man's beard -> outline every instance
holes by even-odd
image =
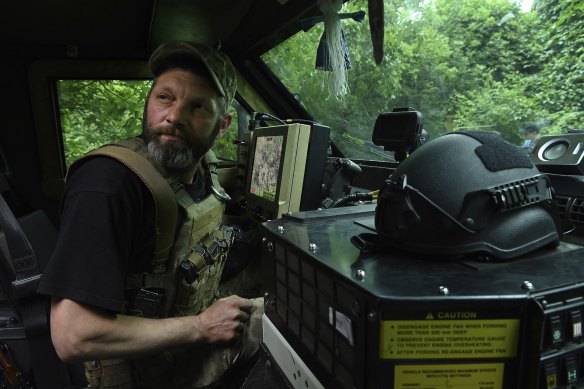
[[[197,164],[203,156],[212,146],[219,130],[219,122],[217,122],[216,127],[208,139],[198,138],[191,133],[188,133],[171,126],[152,126],[144,119],[143,126],[143,134],[147,147],[150,160],[158,166],[170,171],[179,172],[194,169]],[[161,141],[160,137],[165,134],[174,135],[182,135],[182,138],[174,141]]]

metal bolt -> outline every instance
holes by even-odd
[[[313,252],[315,252],[317,249],[317,245],[314,243],[310,243],[309,246],[309,250]]]
[[[438,291],[439,294],[445,296],[450,294],[449,289],[447,287],[443,286],[439,286]]]
[[[369,312],[367,316],[367,317],[370,321],[374,321],[376,319],[377,315],[377,313],[375,312]]]
[[[522,286],[521,284],[521,289],[526,290],[532,290],[534,289],[534,285],[529,281],[523,281]]]
[[[463,223],[466,227],[471,228],[474,226],[474,222],[475,223],[473,219],[469,217],[464,220]]]
[[[284,233],[284,227],[280,225],[277,227],[277,231],[281,234]]]
[[[355,276],[358,280],[363,281],[365,279],[365,275],[366,275],[364,270],[362,269],[358,269],[355,274]]]
[[[274,246],[272,242],[268,242],[267,244],[267,248],[268,252],[273,252],[274,250]]]

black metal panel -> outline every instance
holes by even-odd
[[[270,287],[267,315],[326,387],[357,388],[400,388],[411,373],[415,384],[430,384],[440,373],[452,381],[469,379],[471,383],[489,388],[537,387],[542,381],[551,379],[542,371],[550,364],[558,368],[558,383],[579,382],[584,351],[582,336],[573,334],[581,325],[582,307],[573,302],[583,300],[584,269],[581,265],[584,248],[564,242],[556,249],[543,249],[507,262],[483,262],[478,258],[455,260],[415,255],[388,248],[379,251],[361,252],[350,239],[362,233],[372,233],[375,205],[297,213],[285,218],[264,223],[260,230],[264,238],[263,257]],[[561,328],[562,333],[572,330],[572,336],[550,343],[550,328]],[[552,300],[561,312],[559,316],[545,304]]]

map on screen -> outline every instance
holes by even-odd
[[[284,138],[283,136],[263,136],[257,138],[253,166],[251,181],[250,192],[267,200],[272,201],[276,200],[279,173],[282,154],[282,149]]]

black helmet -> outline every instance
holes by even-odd
[[[461,256],[480,253],[500,259],[508,259],[547,245],[559,245],[560,229],[548,177],[540,173],[523,152],[493,133],[471,131],[450,133],[432,140],[411,154],[389,177],[379,195],[375,216],[375,225],[378,232],[389,240],[391,245],[412,252],[433,254],[439,256]]]

